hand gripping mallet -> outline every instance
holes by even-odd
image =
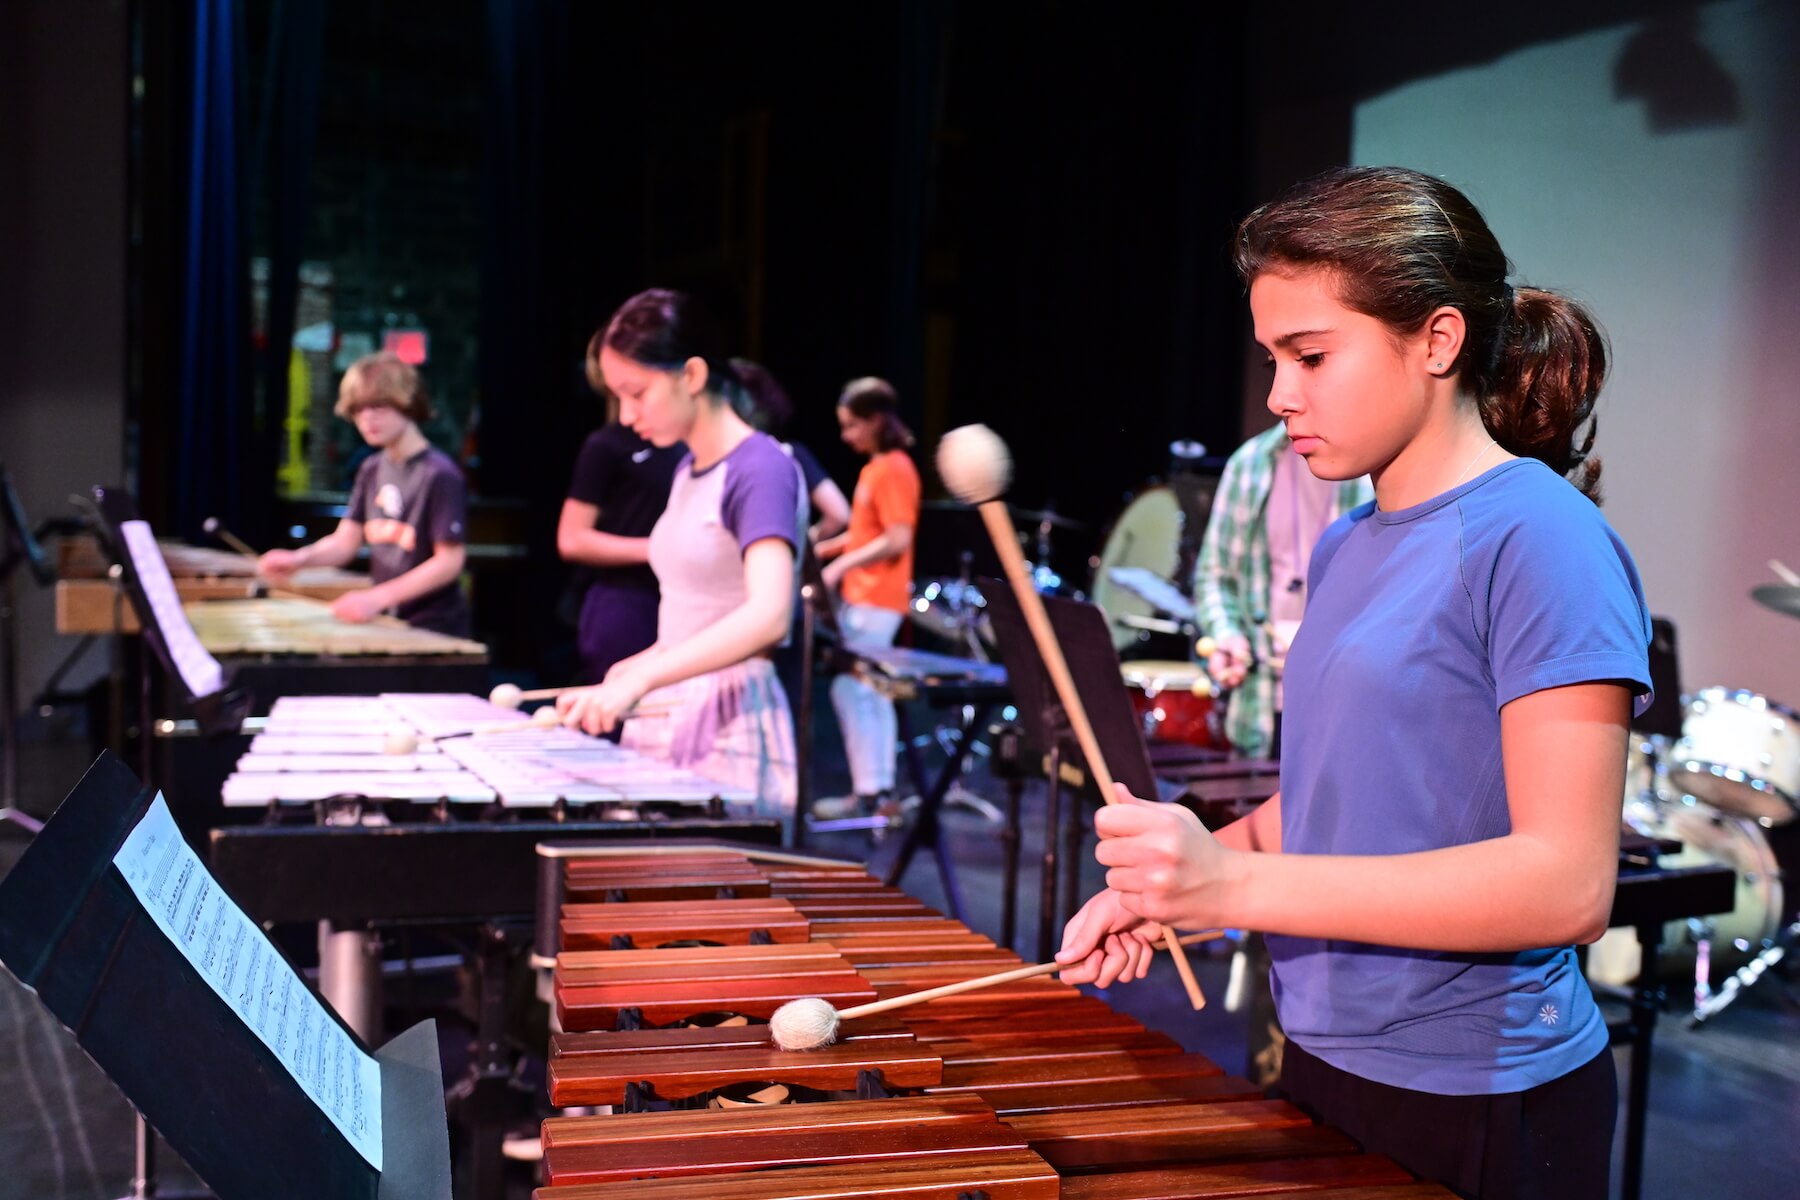
[[[939,441],[936,467],[947,488],[959,500],[978,507],[1042,658],[1105,804],[1119,803],[1110,774],[1040,597],[1035,588],[1020,549],[1017,533],[1002,497],[1010,482],[1011,458],[1003,439],[985,426],[977,424],[953,429]],[[1165,928],[1165,940],[1193,1009],[1200,1010],[1206,1001],[1173,929]]]

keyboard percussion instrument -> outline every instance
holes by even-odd
[[[289,696],[277,700],[223,786],[223,801],[228,808],[265,808],[273,819],[286,810],[311,810],[326,824],[376,812],[389,821],[496,816],[512,810],[550,810],[551,815],[607,814],[632,819],[655,813],[721,813],[754,810],[756,797],[750,789],[723,784],[561,726],[532,724],[513,709],[465,694],[406,693],[371,696]]]
[[[542,1128],[544,1178],[536,1200],[918,1196],[1116,1200],[1303,1192],[1336,1200],[1449,1196],[1380,1156],[1361,1154],[1351,1140],[1075,988],[1048,977],[1027,979],[844,1022],[835,1044],[790,1052],[772,1046],[766,1022],[776,1008],[794,998],[819,997],[841,1008],[1024,966],[1016,955],[850,864],[722,847],[657,848],[619,845],[559,858],[564,875],[548,1083],[552,1105],[603,1108],[601,1114],[551,1118]]]

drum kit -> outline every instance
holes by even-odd
[[[915,626],[951,644],[959,655],[989,662],[994,645],[992,628],[986,613],[986,603],[979,586],[973,580],[973,554],[963,554],[961,575],[929,579],[916,584],[908,616]],[[1032,527],[1032,557],[1027,563],[1035,589],[1042,595],[1074,595],[1050,564],[1055,530],[1087,530],[1086,524],[1055,512],[1052,504],[1038,510],[1007,504],[1008,513],[1019,528]],[[972,506],[953,500],[927,501],[924,508],[941,511],[974,511]]]
[[[1800,813],[1800,713],[1761,694],[1714,686],[1683,698],[1679,737],[1634,737],[1629,754],[1623,815],[1626,824],[1645,836],[1679,842],[1683,849],[1662,861],[1666,867],[1713,862],[1730,867],[1738,876],[1735,908],[1717,917],[1673,922],[1664,935],[1673,963],[1692,964],[1696,1026],[1715,1015],[1783,960],[1800,937],[1777,848]],[[1635,976],[1636,965],[1609,934],[1590,957],[1590,975],[1605,983]],[[1756,587],[1751,596],[1765,607],[1800,618],[1800,583]],[[1728,974],[1715,986],[1715,969]]]
[[[1226,749],[1213,683],[1199,664],[1155,655],[1192,647],[1197,615],[1188,587],[1212,500],[1217,463],[1205,461],[1205,446],[1185,439],[1170,445],[1171,461],[1166,480],[1155,480],[1127,497],[1124,507],[1108,526],[1099,555],[1090,560],[1091,576],[1087,594],[1072,590],[1050,566],[1055,532],[1085,530],[1088,526],[1055,512],[1052,505],[1038,510],[1007,506],[1021,529],[1031,528],[1031,575],[1039,593],[1092,600],[1106,616],[1123,663],[1122,674],[1149,743]],[[986,661],[992,655],[993,637],[984,599],[966,558],[962,575],[927,579],[916,586],[909,615],[915,626],[957,647],[955,652]],[[934,501],[926,507],[963,508],[955,501]]]

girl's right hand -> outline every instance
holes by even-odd
[[[1131,913],[1120,902],[1119,894],[1108,888],[1091,897],[1065,927],[1062,946],[1055,959],[1068,964],[1059,974],[1059,979],[1069,984],[1092,983],[1104,989],[1116,982],[1130,982],[1146,976],[1156,948],[1164,936],[1164,926]]]

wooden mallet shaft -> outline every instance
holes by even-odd
[[[224,526],[216,517],[208,517],[202,526],[206,532],[216,537],[238,553],[254,560],[259,558],[258,552]]]
[[[1025,966],[995,974],[957,982],[839,1010],[839,1019],[863,1017],[982,989],[1050,974],[1074,966],[1053,961]],[[1225,935],[1218,929],[1175,938],[1172,930],[1165,942],[1178,963],[1186,963],[1180,947],[1218,939]]]
[[[1041,599],[1036,590],[1018,542],[1017,533],[1003,500],[996,498],[981,502],[979,509],[1055,689],[1106,805],[1119,803],[1114,791],[1114,780],[1106,764]],[[1172,929],[1167,929],[1165,940],[1191,1005],[1196,1011],[1205,1007],[1205,997]]]

